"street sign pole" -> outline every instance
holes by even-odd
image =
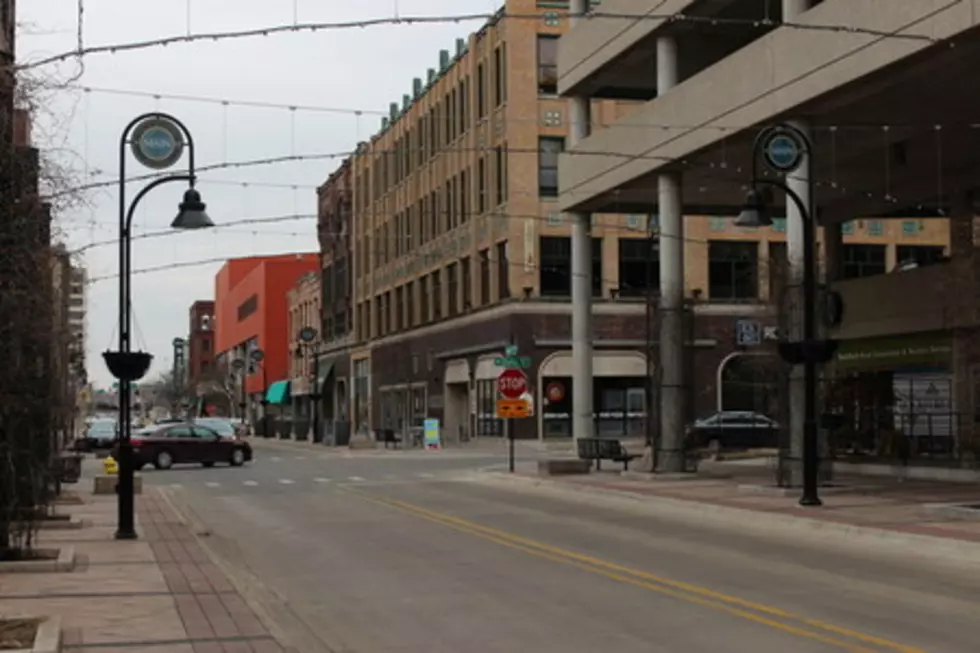
[[[515,419],[512,417],[508,419],[507,429],[508,431],[508,465],[510,474],[515,472],[515,448],[513,431]]]

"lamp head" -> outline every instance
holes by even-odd
[[[190,188],[185,192],[183,200],[179,206],[179,213],[170,226],[175,229],[188,230],[213,227],[214,224],[205,212],[206,206],[202,200],[199,192],[195,188]]]
[[[742,209],[738,217],[734,220],[734,224],[739,227],[750,228],[758,228],[772,225],[773,223],[769,208],[767,199],[762,192],[753,189],[748,192]]]

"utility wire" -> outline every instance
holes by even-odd
[[[392,16],[380,18],[348,21],[284,24],[244,30],[187,34],[153,39],[79,48],[46,57],[17,66],[16,70],[28,70],[70,59],[100,54],[139,50],[176,44],[203,41],[220,41],[258,37],[286,33],[363,29],[393,25],[405,26],[441,24],[455,24],[474,21],[495,22],[513,20],[541,21],[543,16],[541,12],[521,13],[501,11],[496,13],[474,13],[442,15]],[[925,34],[902,34],[903,29],[890,32],[845,25],[819,25],[806,23],[774,21],[770,19],[748,19],[693,16],[681,13],[641,15],[590,10],[586,12],[554,11],[562,19],[577,18],[591,20],[599,19],[668,22],[731,27],[747,27],[761,31],[777,27],[809,31],[840,32],[934,43],[940,40]]]

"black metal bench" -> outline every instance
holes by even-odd
[[[393,429],[376,429],[376,441],[383,443],[387,450],[391,444],[394,448],[398,448],[402,442],[402,437]]]
[[[577,453],[579,458],[585,460],[593,460],[596,464],[596,471],[601,470],[601,460],[607,460],[622,463],[624,471],[628,470],[629,463],[636,458],[640,458],[641,454],[629,453],[618,439],[592,438],[579,438],[577,442]]]

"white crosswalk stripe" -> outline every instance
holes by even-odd
[[[258,485],[258,482],[253,480],[247,480],[243,482],[243,485],[253,487]]]
[[[178,489],[183,487],[183,484],[181,483],[171,483],[170,486],[172,488]]]
[[[318,483],[326,483],[330,482],[330,479],[321,477],[317,477],[313,480]]]
[[[277,456],[274,456],[269,459],[273,462],[279,462],[281,461],[281,457]]]
[[[205,484],[206,486],[211,488],[215,488],[220,486],[220,482],[206,482]]]
[[[348,480],[354,482],[363,482],[365,479],[363,477],[357,476],[352,476],[348,477]]]
[[[280,484],[289,485],[294,484],[294,481],[290,479],[280,479],[279,482]]]

